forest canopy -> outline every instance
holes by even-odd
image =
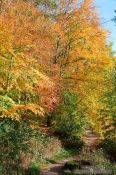
[[[1,118],[8,117],[17,120],[30,117],[30,111],[36,115],[45,117],[46,114],[57,109],[59,102],[63,100],[61,96],[64,91],[75,93],[78,97],[80,99],[77,106],[82,114],[83,112],[83,107],[87,112],[83,114],[88,121],[92,124],[95,129],[104,134],[107,130],[106,128],[109,122],[113,130],[114,114],[113,114],[115,110],[110,101],[112,101],[114,97],[115,76],[115,58],[111,55],[111,51],[107,44],[107,40],[108,32],[103,29],[100,25],[99,16],[95,7],[91,0],[85,0],[77,6],[76,1],[27,1],[6,1],[1,1],[0,28],[0,80]],[[108,94],[111,94],[109,99]]]
[[[17,133],[15,129],[15,125],[24,133],[22,125],[26,127],[25,123],[28,123],[28,127],[41,129],[56,133],[57,133],[61,136],[76,136],[81,137],[88,125],[92,127],[99,134],[101,138],[106,138],[115,139],[115,133],[116,115],[115,113],[116,109],[115,105],[116,95],[116,63],[111,44],[108,44],[107,37],[108,39],[109,32],[100,25],[100,18],[96,8],[92,0],[86,0],[79,2],[75,0],[2,0],[0,2],[0,118],[1,126],[6,125],[11,127]],[[45,126],[49,127],[48,130]]]

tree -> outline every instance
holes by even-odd
[[[9,116],[14,119],[19,120],[22,115],[27,116],[24,111],[31,111],[38,115],[43,115],[47,110],[51,110],[55,105],[57,100],[56,96],[55,87],[54,83],[44,74],[46,73],[41,73],[39,65],[37,59],[39,57],[41,63],[41,57],[47,57],[49,53],[48,48],[50,49],[48,44],[46,51],[46,55],[43,54],[44,42],[45,40],[45,43],[49,42],[48,36],[42,35],[43,38],[40,37],[40,34],[43,30],[44,24],[45,26],[44,20],[44,16],[40,13],[30,4],[26,3],[22,1],[23,2],[12,4],[5,12],[1,14],[0,19],[1,32],[0,36],[1,40],[0,41],[0,66],[1,64],[0,71],[2,76],[0,78],[0,83],[1,97],[0,95],[1,103],[1,109],[0,109],[2,117]],[[41,46],[37,44],[41,41]]]
[[[51,116],[52,121],[51,124],[52,127],[55,132],[62,137],[62,140],[65,137],[69,137],[76,136],[78,137],[82,135],[84,131],[84,128],[86,121],[84,114],[85,110],[84,108],[82,109],[80,100],[82,100],[75,94],[77,93],[65,92],[62,94],[62,98],[59,105],[56,110]]]
[[[76,8],[72,5],[68,7],[65,13],[61,11],[55,23],[55,27],[59,28],[58,29],[55,40],[56,39],[54,47],[55,53],[54,51],[53,63],[60,66],[61,71],[60,71],[63,83],[63,89],[71,91],[76,92],[83,102],[82,105],[88,109],[86,116],[90,122],[95,124],[94,119],[97,119],[98,112],[97,112],[101,105],[100,101],[101,97],[107,90],[107,86],[105,83],[105,72],[110,69],[111,71],[113,68],[113,62],[109,54],[109,50],[106,44],[107,32],[101,28],[99,21],[99,17],[93,4],[91,0],[85,0],[80,6],[79,8]],[[64,4],[61,5],[60,11],[64,6]]]
[[[0,70],[2,75],[0,79],[1,107],[1,116],[11,116],[18,119],[22,116],[30,116],[30,112],[41,115],[53,111],[60,100],[62,100],[61,94],[66,91],[77,94],[77,95],[81,101],[81,106],[87,110],[85,115],[92,124],[98,119],[99,112],[98,112],[102,105],[100,97],[105,95],[109,88],[106,82],[106,77],[107,72],[112,71],[114,63],[111,58],[112,56],[106,44],[107,32],[100,26],[99,17],[97,13],[92,0],[85,0],[78,4],[77,0],[43,1],[32,1],[25,0],[17,1],[13,0],[9,1],[5,1],[0,16],[0,26],[1,30],[0,37],[0,63],[1,65]]]

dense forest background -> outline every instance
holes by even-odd
[[[66,143],[80,149],[84,143],[80,140],[87,127],[91,127],[95,132],[99,134],[105,146],[105,151],[110,153],[111,158],[114,154],[115,148],[114,146],[116,137],[115,132],[116,117],[115,113],[116,109],[115,105],[116,97],[116,63],[112,48],[112,44],[107,43],[107,38],[110,33],[101,27],[99,15],[92,0],[85,0],[81,2],[74,0],[1,0],[0,3],[0,137],[1,153],[0,151],[1,163],[0,170],[2,174],[9,175],[21,174],[22,169],[26,169],[30,166],[39,166],[38,162],[42,161],[46,158],[50,158],[60,152],[61,152]]]

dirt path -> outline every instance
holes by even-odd
[[[98,143],[98,142],[100,139],[99,135],[95,133],[92,129],[86,129],[86,133],[85,134],[82,138],[82,139],[86,144],[87,147],[95,147]]]
[[[67,159],[64,160],[55,164],[50,165],[46,168],[42,170],[41,171],[41,175],[62,175],[62,169],[65,163],[71,160],[78,160],[79,158],[79,156],[75,156],[77,157],[74,157]],[[85,152],[89,149],[93,148],[97,143],[99,139],[99,136],[95,133],[94,133],[92,129],[87,129],[85,134],[82,138],[82,139],[86,144],[85,148],[84,149]]]
[[[66,162],[73,160],[76,160],[78,158],[76,157],[71,157],[73,158],[68,158],[64,160],[54,164],[50,165],[46,168],[45,168],[41,171],[41,175],[62,175],[62,169]]]

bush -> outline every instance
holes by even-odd
[[[73,148],[78,150],[81,151],[84,145],[84,142],[82,140],[81,141],[79,137],[75,136],[71,136],[68,138],[69,137],[62,139],[62,143],[65,148]]]
[[[95,149],[93,150],[92,151],[87,153],[88,154],[83,154],[83,152],[80,156],[81,161],[80,162],[81,165],[91,165],[95,166],[98,165],[99,166],[111,163],[109,161],[105,156],[102,149]]]
[[[56,138],[51,138],[49,142],[49,144],[48,144],[43,148],[42,152],[43,158],[48,159],[50,159],[61,152],[61,147],[62,149],[61,142]]]
[[[55,132],[55,134],[63,138],[64,137],[75,135],[81,136],[84,130],[83,131],[84,125],[86,120],[83,113],[80,113],[80,107],[78,107],[80,99],[79,98],[77,95],[77,94],[70,92],[64,92],[61,96],[62,98],[60,103],[55,112],[51,114],[52,126]]]
[[[100,144],[100,145],[103,149],[104,153],[107,154],[111,161],[116,162],[116,141],[112,140],[107,138],[108,139],[104,139]]]
[[[39,168],[35,167],[30,167],[25,171],[25,175],[39,175],[40,173],[40,172]]]
[[[30,167],[30,165],[35,163],[40,164],[43,160],[44,158],[49,157],[50,158],[60,152],[61,146],[60,141],[54,137],[50,137],[44,132],[38,128],[31,128],[29,123],[25,121],[19,122],[13,121],[10,119],[5,119],[1,121],[0,126],[0,144],[1,148],[0,157],[1,160],[0,165],[1,163],[0,170],[0,174],[2,171],[2,175],[6,174],[13,175],[11,174],[21,173]],[[32,168],[28,170],[28,171],[32,171]],[[34,172],[36,170],[34,169],[33,169]]]

